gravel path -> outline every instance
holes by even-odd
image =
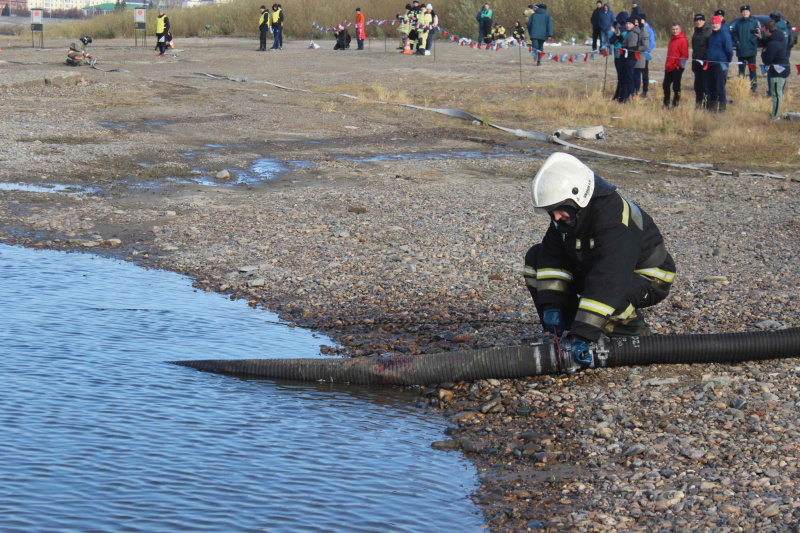
[[[422,353],[520,344],[540,339],[540,325],[520,275],[524,252],[544,234],[547,220],[532,213],[528,182],[552,147],[526,143],[444,117],[422,124],[411,121],[412,111],[394,112],[335,102],[330,113],[296,95],[259,88],[191,77],[201,66],[176,64],[168,84],[149,73],[116,78],[113,83],[85,72],[87,86],[6,88],[3,102],[6,127],[0,139],[5,149],[0,166],[5,183],[76,183],[103,188],[94,194],[56,194],[0,189],[0,239],[5,242],[114,255],[195,276],[199,288],[227,293],[280,313],[286,320],[325,332],[338,343],[324,350],[351,355]],[[475,499],[483,505],[491,531],[796,531],[800,512],[798,457],[798,363],[795,358],[755,364],[645,367],[587,371],[575,375],[432,385],[421,388],[420,406],[444,410],[454,427],[435,447],[462,451],[480,467],[482,486]],[[797,259],[800,187],[792,182],[635,165],[586,156],[585,162],[654,216],[677,263],[679,279],[670,298],[647,313],[652,329],[659,334],[729,332],[800,326],[800,263]],[[265,154],[288,165],[281,178],[259,186],[208,186],[164,181],[167,175],[215,177],[218,171],[243,172]],[[54,104],[89,90],[99,102],[88,112],[64,118]],[[280,108],[281,121],[260,122],[248,111],[256,101],[262,113]],[[209,101],[195,115],[184,97],[193,90]],[[612,131],[605,147],[632,140]],[[150,91],[147,103],[131,98],[137,87]],[[220,149],[208,147],[212,139],[239,140]],[[295,126],[320,115],[306,130]],[[145,125],[162,116],[166,123]]]

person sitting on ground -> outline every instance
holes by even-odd
[[[86,45],[92,43],[92,38],[89,36],[84,36],[70,44],[67,54],[68,57],[66,61],[67,65],[72,66],[79,66],[85,64],[90,59],[94,59],[86,51]]]
[[[506,29],[499,23],[494,25],[492,32],[492,42],[496,42],[502,40],[506,38]]]
[[[519,21],[515,21],[514,26],[512,33],[513,38],[517,41],[522,43],[526,42],[526,34],[525,27],[521,25]]]
[[[534,211],[549,215],[551,222],[542,242],[531,247],[526,254],[523,276],[545,331],[556,336],[565,335],[571,343],[571,351],[577,362],[584,362],[586,353],[603,334],[610,336],[645,336],[651,332],[640,309],[655,305],[667,297],[676,276],[675,263],[666,248],[662,234],[650,215],[631,201],[620,195],[615,186],[604,180],[574,156],[556,151],[544,162],[531,183]]]
[[[333,33],[336,39],[336,43],[333,50],[344,50],[348,49],[351,41],[351,37],[349,33],[345,27],[341,24],[339,24],[336,29]]]

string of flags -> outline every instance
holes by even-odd
[[[533,57],[537,57],[558,63],[573,63],[592,61],[596,59],[596,55],[606,57],[610,55],[609,49],[605,48],[595,52],[559,54],[536,49],[520,40],[511,37],[491,43],[484,43],[476,42],[469,38],[455,36],[437,26],[432,25],[424,26],[414,26],[418,29],[436,30],[443,38],[460,46],[467,46],[471,49],[495,51],[520,47],[527,47],[529,52]],[[763,75],[767,74],[770,65],[762,64],[758,65],[744,61],[719,62],[699,59],[690,59],[702,65],[706,71],[711,63],[720,63],[723,69],[727,71],[728,65],[747,65],[751,71],[755,71],[759,66]],[[377,26],[386,25],[391,26],[400,25],[400,21],[393,19],[370,19],[364,24]],[[614,48],[614,53],[626,58],[631,54],[639,61],[642,52],[620,48]],[[338,25],[332,28],[326,28],[314,22],[312,28],[327,34],[337,30]],[[780,65],[774,65],[774,69],[780,74],[786,69]],[[354,22],[344,21],[341,24],[345,28],[354,26]],[[654,57],[648,52],[643,53],[646,60],[652,61]],[[680,58],[681,68],[685,68],[688,58]],[[317,49],[321,47],[312,42],[308,49]],[[656,54],[656,62],[663,62],[661,54]],[[797,75],[800,75],[800,64],[796,64]],[[668,60],[672,56],[667,56]]]

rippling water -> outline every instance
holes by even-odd
[[[440,439],[445,423],[436,414],[409,407],[415,395],[405,391],[243,380],[165,364],[167,359],[319,356],[319,344],[330,340],[277,323],[275,316],[214,294],[193,290],[187,278],[88,255],[24,249],[0,245],[0,351],[3,377],[0,404],[0,532],[93,531],[348,532],[481,531],[482,518],[467,496],[475,487],[475,470],[458,455],[430,450],[430,441]]]

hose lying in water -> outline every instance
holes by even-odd
[[[570,354],[569,345],[566,341],[558,346],[553,343],[410,356],[370,357],[339,359],[273,359],[172,361],[171,363],[205,371],[258,378],[282,380],[318,381],[366,385],[422,385],[453,381],[512,378],[577,371],[587,367],[574,362]],[[611,367],[661,364],[725,363],[795,357],[800,356],[800,327],[781,330],[760,332],[603,338],[591,348],[592,363],[588,367]]]

